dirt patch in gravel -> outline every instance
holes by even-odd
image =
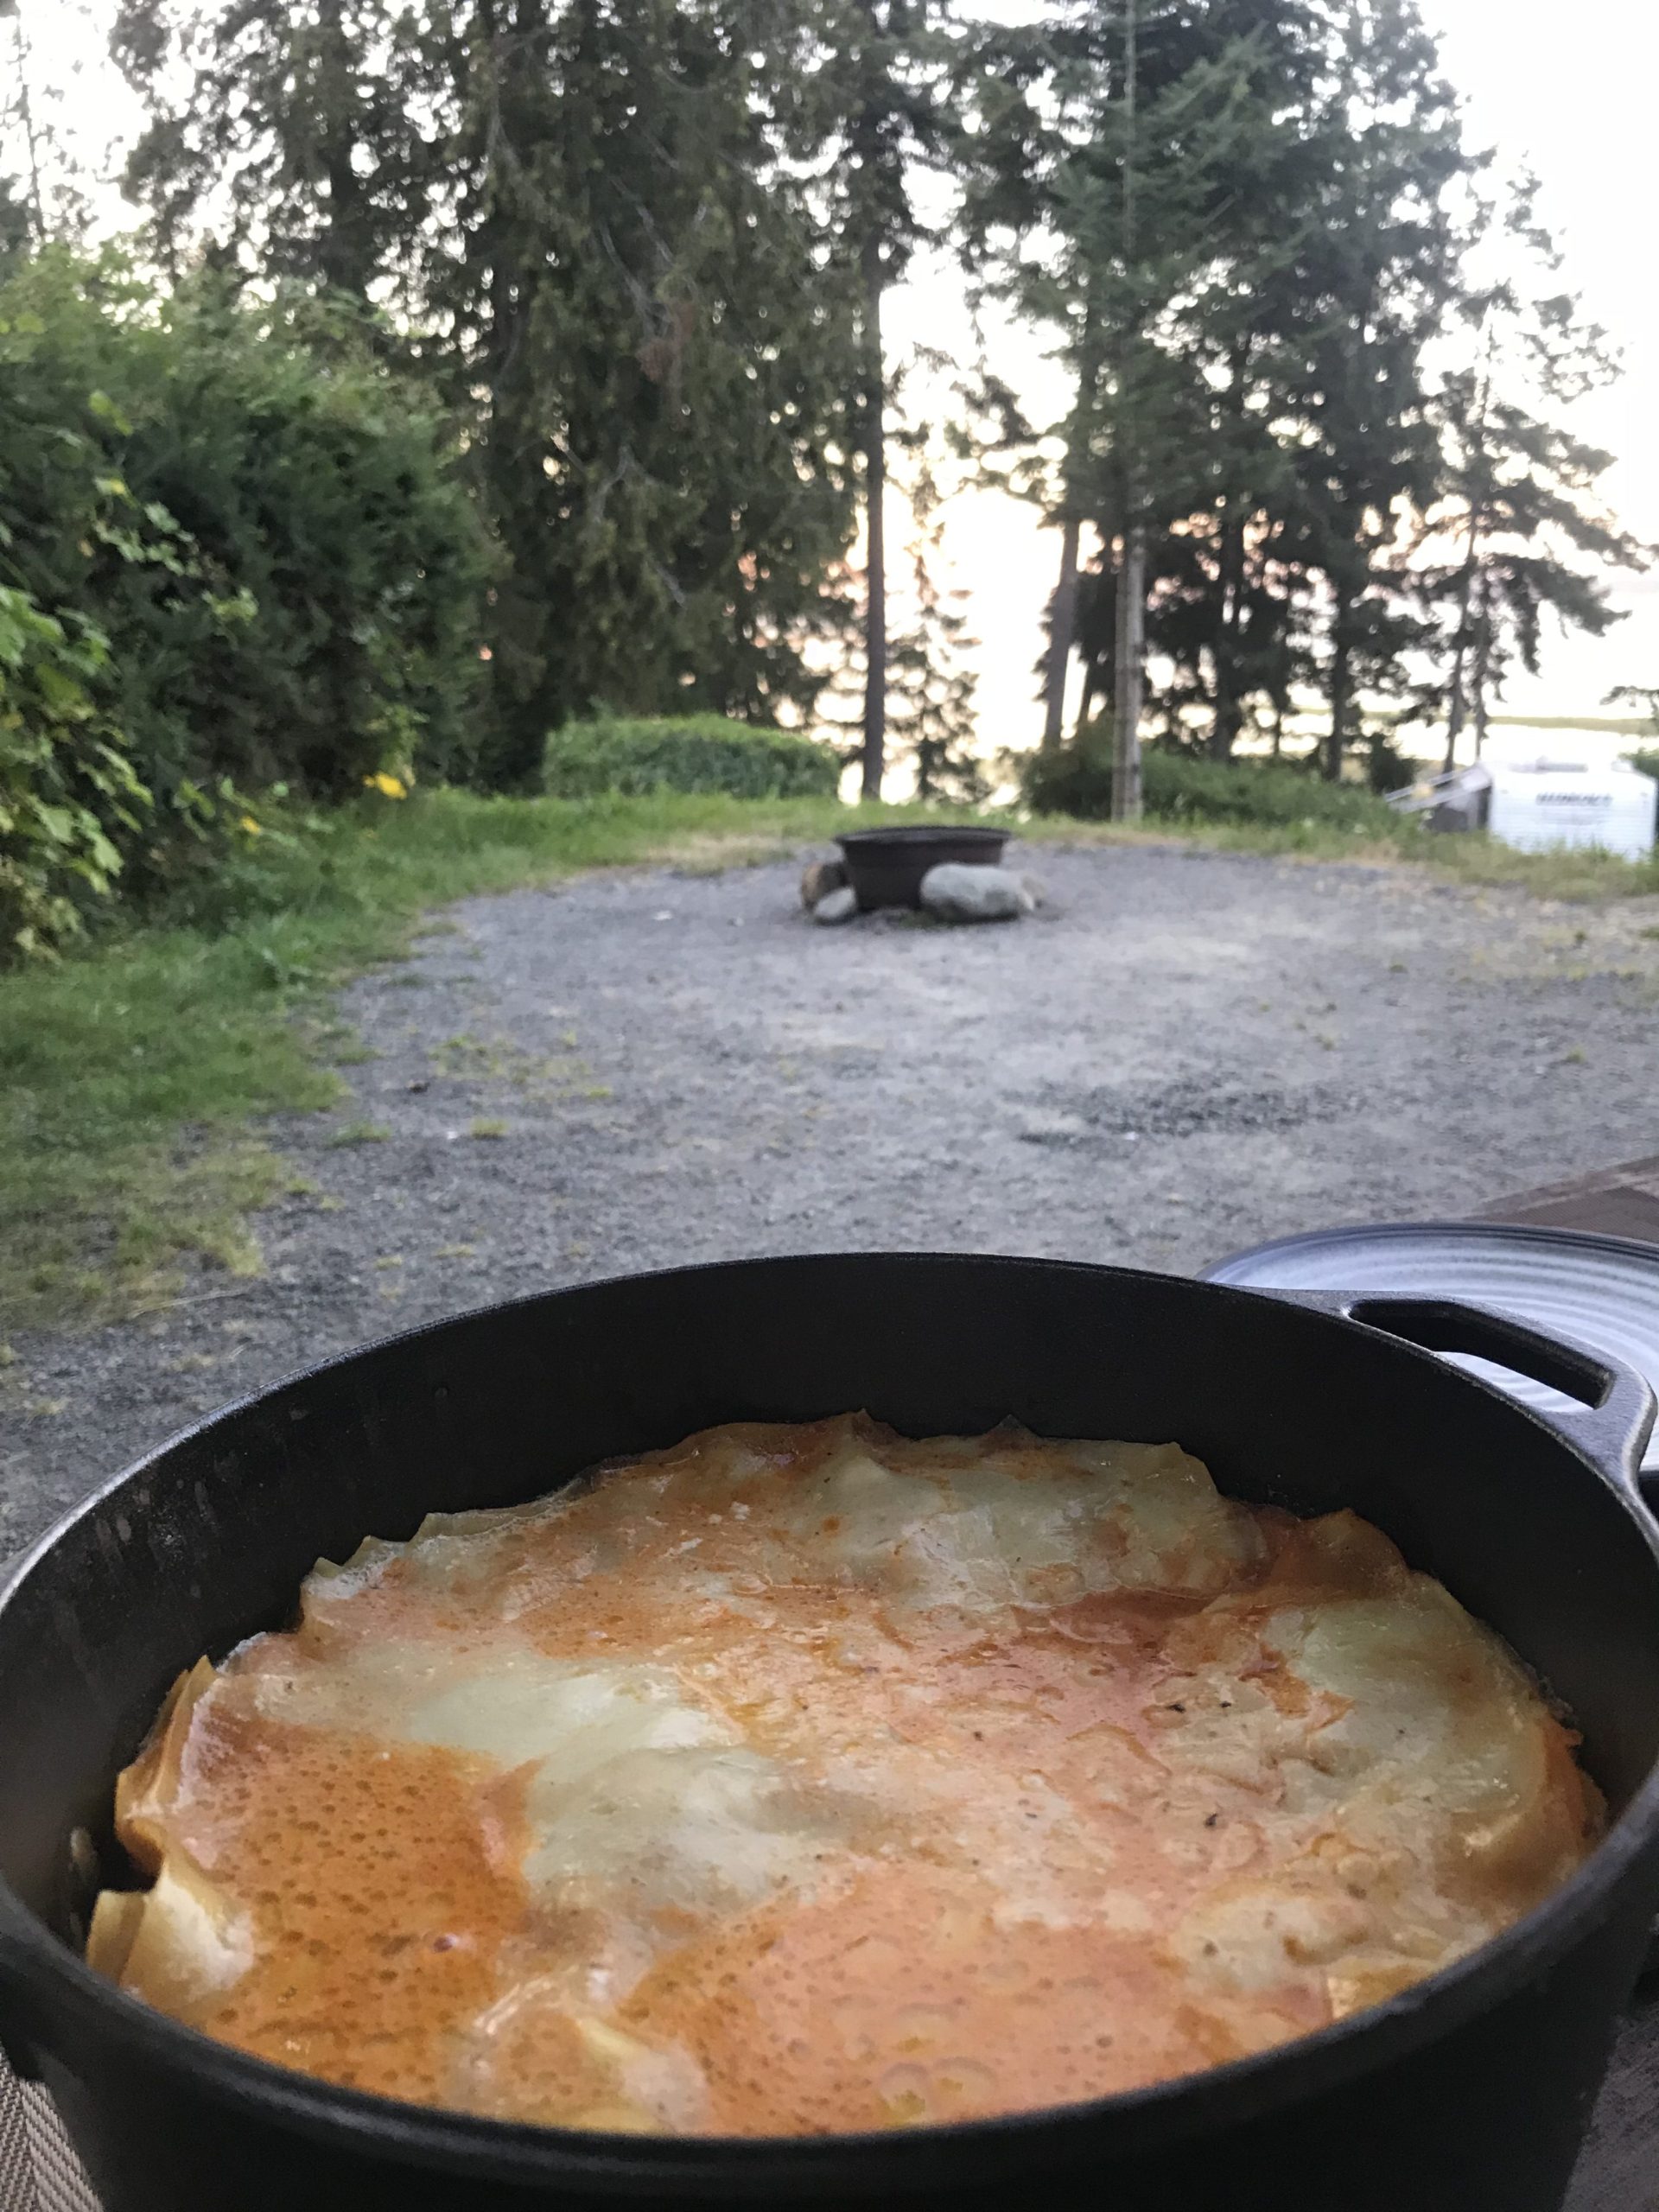
[[[334,1113],[280,1123],[271,1139],[311,1186],[259,1217],[267,1272],[247,1284],[202,1273],[165,1314],[85,1335],[18,1337],[0,1380],[0,1554],[17,1548],[101,1478],[197,1415],[313,1359],[461,1307],[590,1275],[747,1253],[849,1247],[1017,1250],[1189,1271],[1257,1239],[1338,1221],[1455,1215],[1498,1192],[1659,1148],[1659,948],[1651,900],[1586,911],[1440,884],[1420,871],[1306,865],[1174,849],[1042,849],[1019,856],[1046,887],[1043,910],[1021,924],[954,930],[872,917],[838,931],[812,927],[798,906],[798,862],[696,875],[626,871],[464,904],[404,968],[359,982],[340,1001],[372,1056],[346,1070],[353,1096]]]

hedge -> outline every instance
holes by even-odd
[[[350,319],[298,296],[250,302],[205,273],[163,291],[111,249],[93,258],[56,246],[0,268],[0,963],[59,947],[99,912],[192,881],[263,827],[257,815],[270,789],[306,799],[352,797],[373,778],[466,774],[474,739],[480,612],[490,555],[459,474],[449,429],[430,404],[386,371]]]
[[[544,789],[550,796],[578,798],[611,792],[636,796],[661,790],[756,798],[835,796],[841,766],[831,750],[811,739],[782,730],[750,727],[713,715],[649,720],[603,719],[566,725],[548,738],[543,765]]]
[[[1245,760],[1221,763],[1154,748],[1142,753],[1142,793],[1147,813],[1166,821],[1298,827],[1309,824],[1383,836],[1399,836],[1402,818],[1370,791],[1355,785],[1326,783],[1307,768],[1285,762]],[[1034,812],[1103,820],[1110,814],[1112,776],[1109,729],[1097,725],[1077,745],[1021,756],[1017,766],[1024,798]]]

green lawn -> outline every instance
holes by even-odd
[[[1637,865],[1590,849],[1525,855],[1482,836],[1430,834],[1403,817],[1387,836],[1344,830],[1315,822],[1260,824],[1160,822],[1150,817],[1136,830],[1045,816],[1024,826],[1026,835],[1051,842],[1073,845],[1131,842],[1166,843],[1173,839],[1215,849],[1319,861],[1338,861],[1387,866],[1419,865],[1438,876],[1479,887],[1510,887],[1541,899],[1590,903],[1659,894],[1659,857]]]
[[[188,1255],[244,1273],[259,1264],[247,1217],[283,1185],[285,1168],[256,1129],[262,1115],[326,1107],[340,1094],[335,1067],[353,1058],[352,1040],[328,1015],[327,991],[355,969],[402,957],[423,915],[448,901],[607,865],[657,861],[714,868],[772,857],[857,822],[928,818],[916,807],[849,811],[833,800],[753,801],[683,797],[584,801],[486,799],[442,790],[401,804],[374,801],[276,838],[226,867],[185,924],[156,924],[102,941],[54,966],[35,965],[0,976],[0,1326],[107,1318],[166,1301]],[[1531,861],[1475,839],[1421,839],[1406,848],[1467,881],[1516,883],[1553,897],[1598,898],[1659,890],[1659,869],[1566,856]],[[1075,842],[1179,837],[1185,842],[1322,858],[1401,859],[1402,846],[1371,847],[1337,832],[1142,829],[1131,832],[1050,820],[1030,826],[1035,837]],[[341,1139],[372,1142],[377,1133],[365,1123]]]

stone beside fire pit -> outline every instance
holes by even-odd
[[[804,907],[811,914],[829,895],[848,886],[847,866],[840,861],[810,862],[803,874],[801,884],[801,898]]]
[[[856,896],[849,886],[842,885],[829,889],[810,909],[813,921],[823,925],[836,925],[852,921],[858,912]]]
[[[967,923],[1017,919],[1034,910],[1037,899],[1023,879],[1003,867],[943,862],[929,870],[923,879],[920,893],[923,908],[944,922]]]

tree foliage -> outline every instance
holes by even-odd
[[[984,762],[976,754],[977,680],[965,657],[978,641],[969,637],[962,591],[940,586],[935,577],[938,537],[924,536],[912,547],[911,619],[889,642],[887,690],[890,733],[899,756],[912,766],[918,798],[980,804],[992,791]]]
[[[1067,670],[1082,664],[1082,726],[1118,690],[1118,644],[1144,600],[1151,736],[1225,763],[1243,741],[1280,747],[1316,701],[1325,774],[1339,779],[1362,751],[1382,783],[1402,715],[1438,713],[1480,734],[1510,671],[1536,665],[1551,621],[1598,634],[1613,620],[1606,580],[1646,556],[1601,505],[1605,459],[1571,432],[1571,404],[1612,365],[1561,285],[1528,189],[1506,195],[1474,149],[1414,0],[1049,0],[1023,24],[982,23],[955,0],[119,0],[113,47],[149,118],[126,170],[162,285],[99,264],[76,299],[41,235],[73,221],[72,195],[42,175],[31,86],[1,99],[0,271],[39,294],[49,344],[0,351],[16,427],[0,422],[0,517],[21,534],[1,575],[65,640],[107,639],[95,686],[156,803],[283,779],[338,793],[394,760],[508,790],[537,785],[548,731],[599,715],[798,725],[857,678],[864,788],[879,791],[889,741],[926,790],[976,790],[966,624],[926,549],[888,634],[886,524],[890,453],[921,448],[883,328],[884,303],[918,254],[958,253],[976,301],[1044,334],[1071,388],[1060,421],[1036,423],[988,362],[953,435],[1057,525],[1061,558],[1041,663],[1047,741],[1058,741]],[[32,476],[22,458],[57,422],[71,434]]]
[[[1609,576],[1645,565],[1650,555],[1606,513],[1596,490],[1612,458],[1563,428],[1560,419],[1578,398],[1613,381],[1618,370],[1602,332],[1585,321],[1572,297],[1557,289],[1560,257],[1534,215],[1535,186],[1523,180],[1505,207],[1482,206],[1472,227],[1470,277],[1457,304],[1458,348],[1432,396],[1431,416],[1440,438],[1439,502],[1425,524],[1426,553],[1413,575],[1437,629],[1438,700],[1446,706],[1447,765],[1467,721],[1483,742],[1493,704],[1515,665],[1539,673],[1545,615],[1595,637],[1605,634],[1618,618],[1609,604]],[[1480,257],[1504,246],[1498,273],[1478,282]]]
[[[860,767],[862,796],[879,799],[886,767],[888,700],[894,676],[914,669],[915,634],[909,639],[907,664],[895,658],[888,637],[887,524],[893,407],[897,387],[883,327],[883,302],[932,234],[919,207],[918,172],[950,168],[959,158],[962,136],[951,105],[961,21],[948,0],[825,0],[813,31],[819,61],[804,110],[804,143],[823,167],[830,264],[854,283],[857,304],[857,373],[851,392],[850,436],[861,461],[865,543]]]
[[[127,0],[118,43],[157,118],[129,173],[169,244],[194,232],[262,274],[289,270],[397,307],[409,346],[464,428],[475,486],[503,556],[489,620],[493,710],[484,772],[501,785],[533,778],[546,729],[597,704],[640,715],[709,710],[762,721],[810,704],[817,687],[805,646],[842,620],[840,558],[853,530],[847,422],[857,373],[855,291],[830,249],[804,166],[822,133],[801,94],[812,51],[794,9],[766,0],[422,0],[422,4],[209,9],[178,25],[159,0]],[[188,73],[176,105],[166,92],[182,60]]]
[[[1496,223],[1486,175],[1412,0],[1257,6],[1255,0],[1130,0],[1139,16],[1139,98],[1127,98],[1123,4],[1077,1],[989,44],[967,203],[969,252],[982,291],[1054,332],[1076,397],[1046,446],[993,387],[982,395],[981,447],[1001,479],[1036,500],[1061,531],[1061,567],[1043,664],[1050,741],[1058,737],[1057,686],[1074,649],[1084,663],[1083,721],[1114,686],[1120,543],[1136,521],[1148,534],[1147,618],[1154,731],[1224,760],[1244,733],[1273,738],[1310,692],[1323,697],[1323,766],[1333,778],[1362,737],[1376,751],[1398,712],[1495,692],[1510,663],[1535,665],[1543,613],[1596,632],[1610,620],[1603,575],[1643,555],[1599,511],[1593,487],[1607,461],[1554,424],[1605,361],[1566,301],[1483,276],[1478,250]],[[1504,217],[1509,255],[1549,256],[1524,190]],[[1101,547],[1093,568],[1076,573],[1084,526]]]
[[[93,261],[55,248],[20,262],[0,283],[0,583],[10,594],[7,718],[14,780],[28,761],[30,788],[80,793],[104,842],[80,842],[74,873],[87,894],[167,877],[197,849],[253,823],[246,798],[274,785],[323,798],[350,794],[377,772],[454,771],[472,742],[467,704],[475,690],[484,543],[447,457],[442,425],[396,378],[340,340],[310,301],[245,304],[213,276],[162,293],[112,253]],[[52,935],[67,927],[69,885],[51,893]]]

